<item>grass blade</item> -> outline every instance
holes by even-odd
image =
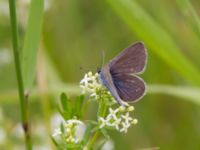
[[[28,22],[26,31],[25,38],[23,46],[22,65],[23,73],[24,85],[26,89],[31,87],[33,83],[35,76],[36,68],[36,64],[37,50],[39,46],[40,37],[42,24],[43,20],[44,2],[44,0],[32,0],[31,3],[29,14]]]
[[[174,96],[180,98],[182,98],[184,100],[188,100],[197,104],[200,104],[200,98],[199,100],[200,94],[200,88],[187,87],[183,86],[179,86],[165,85],[160,85],[156,84],[154,85],[150,85],[148,86],[148,90],[147,90],[149,94],[164,94]]]
[[[194,32],[198,34],[198,37],[200,37],[200,18],[199,18],[197,13],[193,7],[189,0],[176,0],[178,5],[184,16],[186,20],[190,25],[191,27],[194,31]]]

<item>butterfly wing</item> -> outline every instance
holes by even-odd
[[[114,84],[116,88],[118,94],[120,98],[124,101],[128,102],[132,102],[138,100],[144,96],[145,92],[145,83],[142,79],[137,76],[135,76],[127,74],[118,74],[113,77]]]
[[[125,49],[118,55],[113,59],[111,60],[109,64],[110,68],[110,71],[112,75],[119,74],[124,73],[122,74],[126,73],[130,74],[131,73],[138,74],[144,71],[146,63],[147,57],[147,53],[143,43],[142,42],[138,42],[134,44]]]

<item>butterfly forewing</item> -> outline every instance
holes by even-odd
[[[145,93],[145,85],[144,81],[140,78],[136,76],[125,74],[119,74],[115,76],[114,75],[113,79],[116,89],[120,98],[124,101],[131,102],[140,99]]]
[[[146,50],[143,43],[142,42],[138,42],[130,46],[124,50],[112,60],[111,61],[109,65],[110,65],[110,71],[112,75],[124,73],[129,73],[127,74],[133,73],[137,74],[143,71],[145,67],[146,63],[147,56],[146,51]]]

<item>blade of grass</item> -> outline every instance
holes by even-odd
[[[160,85],[156,84],[154,85],[149,85],[148,88],[147,93],[150,94],[164,94],[173,96],[184,99],[184,100],[188,100],[197,104],[200,104],[200,88],[189,87],[181,86],[164,85]]]
[[[44,4],[44,0],[32,0],[31,2],[28,21],[25,37],[25,38],[23,46],[22,65],[24,82],[25,89],[27,89],[31,88],[32,85],[35,77],[36,68],[36,64],[37,50],[39,46],[40,37],[41,33],[42,24],[43,20]]]
[[[16,73],[18,85],[18,92],[20,101],[21,117],[21,121],[25,136],[25,142],[26,148],[27,150],[31,150],[32,148],[32,143],[30,131],[30,127],[28,121],[28,109],[26,101],[26,97],[24,93],[24,89],[23,78],[21,68],[21,66],[19,54],[18,37],[17,16],[16,18],[16,5],[15,0],[9,0],[10,18],[11,21],[12,37],[13,50],[15,63]]]
[[[177,3],[185,18],[192,28],[193,28],[194,32],[198,34],[198,37],[200,37],[200,19],[197,14],[195,10],[189,0],[176,0]]]
[[[179,98],[179,97],[184,99],[182,100],[189,100],[197,104],[200,104],[200,98],[199,100],[200,94],[200,88],[191,87],[185,86],[178,86],[168,85],[148,84],[147,89],[147,94],[151,95],[154,94],[165,94],[174,96]],[[70,95],[76,95],[80,94],[80,90],[78,86],[74,85],[62,84],[63,85],[58,85],[50,86],[48,91],[46,92],[48,93],[43,93],[36,88],[32,90],[32,96],[33,100],[35,100],[43,94],[47,94],[49,95],[56,96],[60,94],[60,91],[64,91],[64,90]],[[15,102],[17,96],[17,92],[15,91],[9,91],[5,92],[1,92],[0,95],[0,104],[4,105],[7,104],[13,104],[13,100]],[[73,91],[72,89],[73,87]]]
[[[107,0],[108,4],[112,7],[121,18],[125,21],[135,34],[136,34],[148,45],[149,49],[153,51],[155,53],[162,59],[170,66],[178,72],[182,77],[188,81],[193,85],[200,85],[200,71],[183,55],[177,46],[175,42],[171,36],[157,23],[154,20],[150,15],[134,1],[130,0]]]

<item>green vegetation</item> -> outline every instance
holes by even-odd
[[[147,95],[140,101],[134,104],[135,109],[134,114],[138,120],[138,124],[130,128],[126,134],[122,134],[115,131],[109,132],[116,150],[127,149],[138,149],[155,147],[159,147],[163,150],[169,150],[185,149],[200,150],[200,143],[199,122],[200,112],[200,15],[198,11],[200,8],[200,2],[197,0],[178,0],[174,1],[162,0],[149,1],[141,0],[107,0],[103,1],[71,0],[64,1],[48,0],[44,1],[40,0],[32,0],[30,4],[20,0],[16,1],[12,0],[0,0],[0,7],[0,94],[0,149],[12,149],[16,147],[20,149],[26,144],[27,149],[31,149],[32,146],[37,149],[44,147],[51,149],[55,148],[51,139],[52,130],[56,123],[55,119],[59,111],[57,105],[61,92],[68,94],[63,99],[67,98],[74,99],[80,94],[79,82],[88,71],[96,72],[97,68],[102,66],[102,51],[105,52],[105,63],[107,62],[117,54],[125,47],[136,41],[143,41],[148,49],[148,62],[146,70],[142,76],[147,83]],[[94,116],[97,107],[95,103],[87,107],[86,118],[96,117]],[[20,124],[27,125],[32,130],[25,130],[25,139]],[[24,96],[24,93],[29,94]]]

